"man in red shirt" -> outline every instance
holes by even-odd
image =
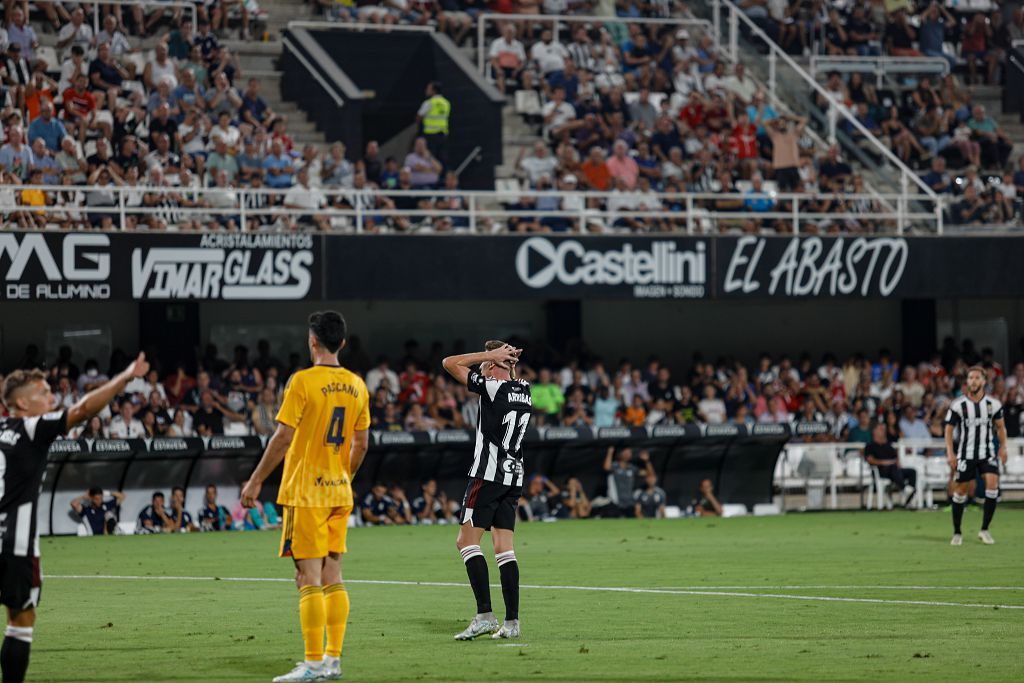
[[[75,79],[72,86],[63,92],[64,118],[67,128],[72,129],[72,134],[77,136],[80,142],[84,144],[87,131],[91,128],[100,127],[95,123],[96,100],[92,93],[87,89],[88,77],[80,73]],[[105,135],[109,140],[112,131],[106,130]]]
[[[700,93],[696,91],[692,91],[686,104],[680,109],[679,118],[691,131],[694,130],[705,122],[704,100]]]
[[[729,150],[739,161],[745,177],[752,175],[756,168],[759,151],[756,133],[756,126],[750,123],[747,111],[740,109],[729,136]]]
[[[588,184],[591,190],[600,191],[608,191],[611,181],[611,173],[606,162],[604,152],[601,147],[595,146],[590,149],[588,157],[581,165],[580,169]]]
[[[401,390],[397,399],[401,403],[417,403],[421,405],[426,405],[430,381],[428,375],[417,367],[416,361],[410,359],[406,364],[406,370],[399,375]]]

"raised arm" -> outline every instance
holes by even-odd
[[[268,443],[264,453],[260,461],[242,492],[241,501],[243,507],[250,508],[255,507],[264,481],[281,464],[294,437],[295,431],[293,427],[279,422],[275,431]]]
[[[135,361],[112,379],[101,386],[89,392],[67,411],[67,429],[90,418],[101,410],[123,391],[125,386],[131,379],[144,376],[149,371],[149,363],[145,360],[145,353],[140,353]]]
[[[466,386],[470,367],[484,362],[497,363],[508,363],[513,364],[517,361],[522,350],[506,345],[500,348],[489,351],[476,352],[447,357],[443,359],[442,364],[445,370],[457,381]]]
[[[608,447],[605,458],[603,464],[603,470],[609,473],[612,469],[612,463],[615,450],[614,445]]]

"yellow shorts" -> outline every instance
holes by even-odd
[[[325,558],[330,553],[343,553],[347,551],[346,542],[348,522],[352,507],[297,507],[283,506],[282,537],[279,556],[297,559]]]

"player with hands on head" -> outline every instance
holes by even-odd
[[[495,639],[519,637],[519,567],[512,544],[518,505],[523,489],[523,452],[521,447],[532,413],[532,401],[528,382],[516,378],[515,368],[523,350],[501,341],[487,341],[484,351],[447,357],[443,361],[443,368],[457,381],[479,396],[480,401],[473,461],[469,471],[470,480],[463,500],[459,534],[456,543],[464,562],[476,602],[477,612],[467,629],[454,636],[456,640],[469,640],[492,632]],[[487,529],[491,532],[506,611],[504,623],[499,626],[491,607],[488,568],[480,547],[481,538]]]
[[[0,419],[0,455],[6,464],[2,472],[0,503],[0,534],[2,541],[0,552],[0,602],[7,608],[8,620],[0,656],[3,683],[22,683],[27,672],[41,585],[37,520],[38,500],[51,443],[73,427],[97,414],[122,392],[128,382],[147,373],[150,366],[142,352],[128,367],[108,381],[84,395],[77,403],[64,410],[55,409],[56,401],[44,371],[39,369],[15,370],[4,379],[1,397],[10,415]]]

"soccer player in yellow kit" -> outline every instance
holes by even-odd
[[[277,501],[284,509],[280,557],[292,557],[296,567],[296,583],[300,593],[299,610],[306,657],[290,673],[274,678],[274,683],[341,679],[340,658],[350,604],[341,577],[341,555],[346,552],[347,523],[353,507],[351,481],[366,455],[370,422],[368,391],[361,377],[339,365],[337,355],[345,343],[346,324],[339,312],[327,311],[310,315],[308,344],[313,367],[296,372],[289,380],[277,419],[278,424],[262,458],[241,494],[244,507],[255,507],[264,480],[284,461],[284,469]]]

